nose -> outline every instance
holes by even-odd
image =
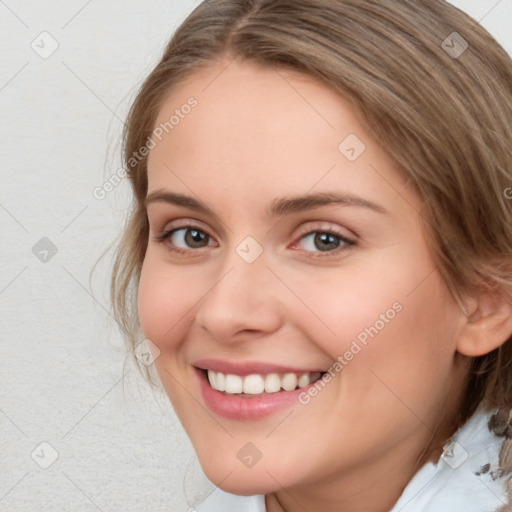
[[[238,342],[265,336],[278,330],[282,324],[283,317],[282,313],[283,309],[279,297],[283,297],[283,290],[279,288],[279,281],[268,267],[263,255],[251,263],[246,263],[234,250],[232,255],[225,260],[221,270],[217,272],[212,280],[211,287],[199,304],[195,319],[198,326],[208,333],[210,337],[223,344]]]

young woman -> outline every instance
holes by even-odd
[[[204,0],[181,25],[133,103],[126,128],[125,161],[135,200],[117,256],[111,287],[116,315],[133,348],[145,337],[152,350],[158,376],[195,447],[206,476],[219,487],[198,510],[203,511],[437,512],[447,510],[490,512],[512,511],[512,373],[512,63],[508,55],[479,24],[443,0]]]

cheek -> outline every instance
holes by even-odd
[[[309,276],[288,275],[287,279],[294,284],[297,296],[304,297],[310,312],[296,317],[302,329],[314,343],[334,360],[346,355],[343,372],[346,378],[364,379],[363,389],[370,385],[369,369],[385,368],[388,376],[402,385],[405,376],[416,383],[418,372],[433,379],[440,375],[446,378],[453,360],[455,335],[453,302],[446,286],[437,271],[432,272],[432,264],[425,251],[412,254],[404,250],[400,258],[390,251],[389,255],[365,264],[361,261],[356,265],[346,266],[336,273],[330,271],[313,279]]]
[[[305,421],[316,422],[318,417],[324,417],[323,429],[335,438],[350,439],[353,446],[369,446],[367,435],[384,449],[389,446],[389,439],[404,438],[417,429],[422,433],[425,424],[434,424],[439,412],[439,404],[449,397],[453,386],[454,373],[453,364],[455,329],[451,320],[455,312],[449,293],[438,272],[431,273],[428,265],[391,265],[390,261],[383,261],[383,266],[352,268],[328,282],[305,280],[296,293],[308,299],[307,305],[317,314],[302,315],[301,329],[315,345],[340,364],[331,366],[334,377],[318,397],[312,397],[307,410],[316,412]],[[380,432],[374,432],[372,426],[379,417]],[[354,431],[354,423],[360,427]],[[341,452],[344,447],[336,445]],[[333,333],[323,323],[329,326]]]
[[[148,253],[143,264],[138,289],[138,311],[140,324],[144,335],[154,343],[162,350],[175,344],[187,323],[187,314],[191,310],[193,303],[197,301],[198,291],[195,291],[194,283],[198,281],[179,268],[172,273],[169,267]]]
[[[378,333],[379,338],[389,329],[389,325],[397,322],[403,313],[404,290],[409,290],[404,274],[398,279],[389,262],[383,258],[378,264],[369,265],[361,263],[343,266],[338,269],[329,268],[286,275],[286,281],[292,283],[294,292],[307,306],[308,311],[296,299],[289,302],[295,305],[294,318],[311,340],[322,347],[324,351],[334,359],[349,349],[352,341],[358,340],[362,347]]]

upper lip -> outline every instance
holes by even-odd
[[[270,363],[254,361],[231,361],[215,359],[202,359],[193,363],[193,366],[203,370],[211,370],[222,373],[243,376],[254,374],[285,373],[295,373],[297,374],[319,372],[323,373],[325,369],[318,369],[293,367]]]

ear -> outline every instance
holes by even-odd
[[[490,353],[508,340],[512,335],[512,305],[510,300],[499,290],[491,292],[486,292],[466,302],[469,313],[465,322],[461,329],[457,343],[457,351],[465,356],[476,357]]]

